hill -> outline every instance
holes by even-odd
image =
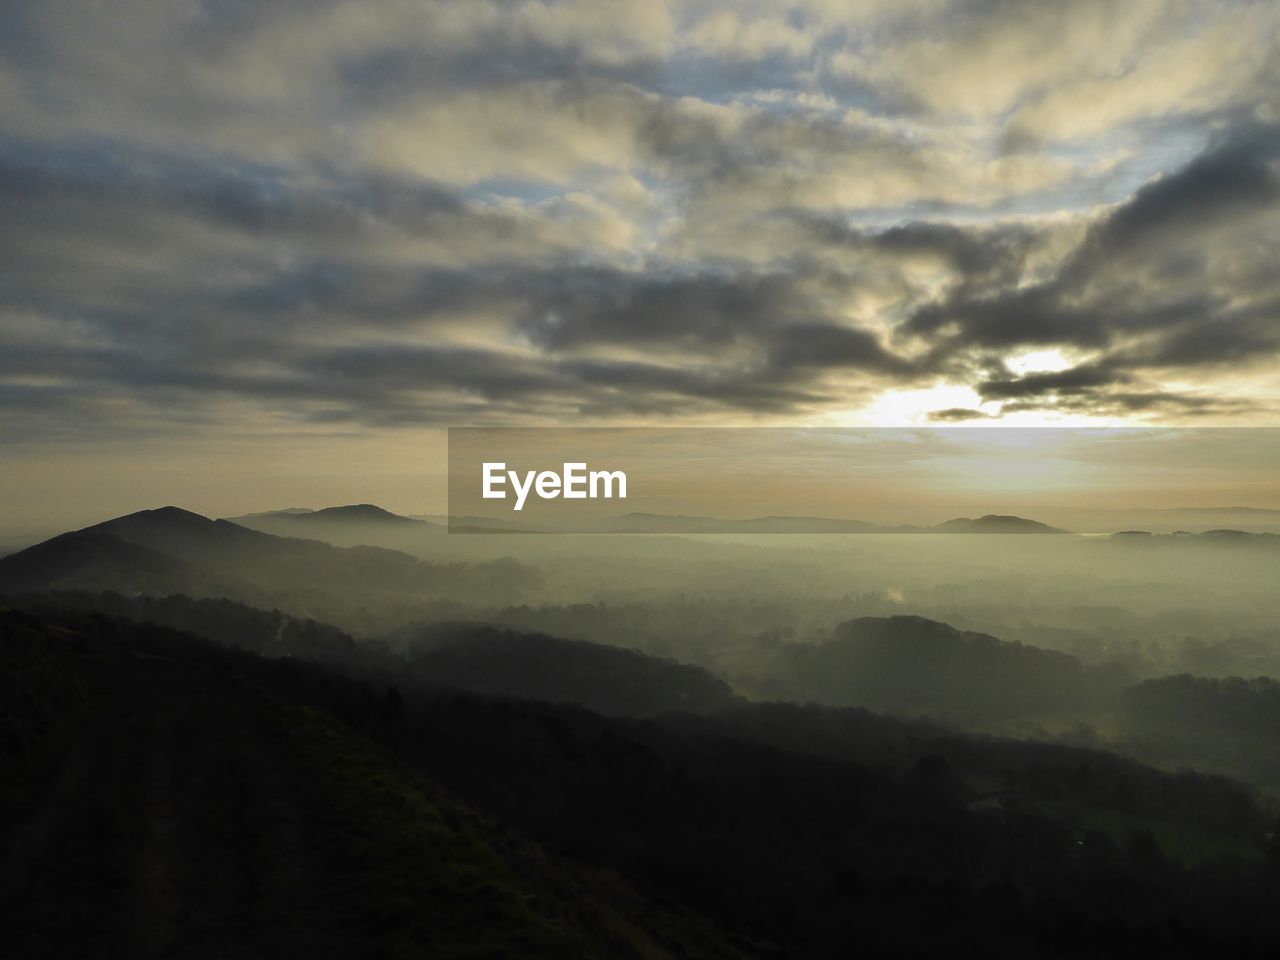
[[[776,671],[794,700],[811,700],[838,706],[859,706],[907,715],[931,715],[969,721],[1032,717],[1081,707],[1087,694],[1085,669],[1078,659],[1062,653],[998,639],[985,634],[960,631],[944,623],[913,616],[859,618],[840,624],[831,640],[818,644],[795,644],[781,648]]]
[[[724,533],[747,534],[773,533],[808,534],[821,533],[873,533],[892,532],[893,528],[858,520],[797,516],[773,516],[739,519],[693,516],[666,515],[636,512],[624,515],[606,523],[609,532],[708,533]]]
[[[479,814],[328,711],[280,694],[290,685],[267,665],[161,629],[114,621],[43,620],[0,611],[0,710],[5,718],[0,824],[4,871],[0,874],[0,933],[12,957],[303,956],[320,960],[360,956],[537,957],[741,957],[707,922],[647,899],[613,875],[556,857]],[[391,722],[396,713],[388,707],[374,724]]]
[[[1228,528],[1206,530],[1198,533],[1183,531],[1169,533],[1155,533],[1145,530],[1125,530],[1115,532],[1106,540],[1111,543],[1138,546],[1163,550],[1172,549],[1182,550],[1203,547],[1230,549],[1243,546],[1270,549],[1280,547],[1280,534],[1265,532],[1252,532]]]
[[[123,516],[86,529],[90,532],[103,531],[212,570],[240,570],[243,577],[269,589],[305,586],[321,586],[335,582],[388,589],[408,589],[422,569],[418,561],[410,555],[378,547],[341,548],[316,540],[279,537],[253,530],[225,520],[214,520],[172,506]]]
[[[396,550],[364,545],[341,547],[319,540],[277,536],[173,507],[142,511],[62,535],[0,559],[0,593],[52,590],[110,590],[125,594],[186,594],[198,597],[225,597],[258,605],[270,603],[300,615],[376,628],[398,617],[398,606],[441,596],[485,598],[519,596],[539,580],[537,569],[507,558],[479,563],[434,564]]]
[[[1134,740],[1135,751],[1155,762],[1192,762],[1198,767],[1244,777],[1273,790],[1280,785],[1280,681],[1265,677],[1203,678],[1184,674],[1150,679],[1124,690],[1123,715]]]
[[[976,519],[964,518],[954,518],[930,528],[933,532],[946,533],[985,534],[1064,534],[1070,532],[1041,522],[1015,516],[999,515],[985,515]]]
[[[421,556],[429,553],[438,543],[437,537],[445,532],[444,526],[426,520],[398,515],[373,504],[355,504],[303,511],[279,511],[251,514],[232,518],[232,522],[257,531],[283,537],[299,537],[320,540],[333,545],[346,547],[374,545]]]
[[[1048,533],[1061,534],[1067,531],[1036,521],[1014,516],[987,515],[976,519],[958,518],[933,526],[891,525],[858,520],[809,516],[769,516],[737,519],[706,516],[685,516],[636,512],[598,523],[599,531],[615,533],[820,534],[918,534],[941,533],[1029,534]]]
[[[955,942],[983,942],[1001,957],[1269,955],[1280,941],[1263,835],[1271,824],[1245,791],[1225,780],[1161,772],[1099,753],[1049,745],[962,737],[865,713],[786,705],[731,704],[716,713],[641,720],[604,717],[581,708],[426,690],[412,677],[365,672],[357,679],[294,660],[267,661],[155,626],[50,611],[40,619],[0,611],[1,831],[0,934],[16,956],[207,956],[836,957],[855,943],[870,954],[952,955]]]
[[[251,597],[260,593],[254,585],[233,575],[219,575],[145,545],[129,541],[103,529],[91,529],[61,535],[0,559],[0,593],[57,589],[157,594],[188,593],[194,595]]]
[[[358,665],[376,661],[385,664],[390,657],[384,648],[371,641],[356,641],[350,634],[336,627],[274,609],[263,609],[222,597],[199,598],[181,594],[159,595],[123,595],[117,592],[60,591],[52,592],[9,594],[3,600],[7,606],[39,616],[53,614],[99,615],[158,625],[193,634],[218,643],[268,657],[297,657],[320,663]]]
[[[322,508],[316,510],[297,508],[250,514],[239,517],[229,518],[230,522],[251,526],[256,523],[276,522],[294,525],[300,530],[313,526],[329,523],[353,523],[370,524],[435,526],[424,520],[398,515],[373,504],[366,503]]]
[[[404,553],[372,547],[342,549],[318,541],[281,538],[170,506],[131,514],[71,532],[4,558],[0,580],[5,589],[86,588],[86,570],[100,568],[128,592],[161,592],[152,588],[147,576],[162,571],[185,591],[208,596],[211,589],[225,589],[230,596],[244,596],[246,582],[253,585],[249,592],[342,584],[346,588],[365,586],[385,590],[410,588],[421,571],[418,560]]]
[[[409,643],[411,675],[429,683],[493,695],[577,704],[608,715],[649,716],[672,712],[709,713],[726,705],[734,698],[729,686],[701,668],[651,657],[636,651],[583,641],[565,640],[542,634],[522,634],[484,624],[437,624],[415,631]]]

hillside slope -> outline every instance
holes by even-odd
[[[734,698],[731,687],[700,667],[652,657],[633,650],[584,641],[560,639],[543,634],[520,633],[475,623],[441,623],[417,630],[410,644],[409,675],[429,683],[492,695],[577,704],[608,715],[649,716],[670,712],[709,713],[729,704]]]
[[[786,646],[779,653],[777,671],[794,699],[811,700],[838,706],[859,706],[909,715],[924,714],[963,720],[978,720],[1032,716],[1081,706],[1088,692],[1084,665],[1071,655],[956,629],[947,624],[915,616],[862,617],[839,624],[832,639],[821,644]]]
[[[0,708],[6,721],[0,787],[0,932],[10,956],[278,957],[343,958],[362,956],[521,957],[733,957],[741,955],[704,921],[648,901],[611,874],[559,860],[481,817],[324,711],[276,697],[263,688],[265,663],[163,630],[104,620],[62,624],[0,611]],[[393,697],[381,706],[385,718],[395,714]]]

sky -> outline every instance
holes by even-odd
[[[443,427],[463,425],[1279,425],[1280,5],[1270,2],[1027,0],[802,0],[798,2],[275,0],[0,1],[0,478],[8,492],[0,524],[50,522],[179,500],[212,513],[371,498],[400,509],[427,508],[442,488]]]

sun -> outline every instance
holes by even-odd
[[[930,414],[940,410],[972,410],[976,412],[975,422],[986,422],[982,417],[998,414],[999,406],[983,400],[975,390],[969,386],[941,384],[926,388],[889,391],[881,395],[862,412],[865,422],[875,426],[913,426],[931,423]]]

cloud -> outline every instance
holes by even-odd
[[[911,362],[888,351],[873,334],[858,328],[831,323],[806,323],[787,326],[774,336],[770,345],[769,362],[776,369],[794,370],[798,368],[822,369],[827,368],[851,368],[905,376],[914,372]]]
[[[817,32],[813,25],[799,25],[782,16],[772,15],[744,16],[735,10],[722,8],[712,10],[690,31],[684,42],[694,50],[738,60],[758,60],[770,55],[778,55],[795,59],[808,57],[812,53],[817,37]]]
[[[1083,73],[1046,91],[1017,109],[1007,123],[1008,139],[1015,143],[1045,140],[1084,140],[1122,128],[1180,113],[1213,113],[1232,109],[1252,98],[1257,84],[1267,82],[1268,71],[1274,71],[1266,52],[1277,40],[1275,18],[1260,4],[1225,4],[1210,26],[1200,31],[1174,31],[1169,41],[1147,50],[1130,51],[1123,66]],[[1175,24],[1188,14],[1187,5],[1176,5],[1172,11]]]
[[[50,0],[0,11],[0,372],[7,435],[27,437],[206,429],[210,424],[397,424],[678,418],[788,420],[868,408],[893,392],[959,388],[1004,416],[1037,411],[1120,418],[1248,417],[1268,407],[1277,353],[1278,76],[1266,56],[1280,20],[1273,5],[1145,0],[1130,4],[1017,0],[767,4],[522,0],[230,3]],[[1016,359],[1039,349],[1060,352],[1065,369],[1025,368]],[[946,422],[992,415],[960,405],[922,415]]]
[[[1081,414],[1096,418],[1128,418],[1135,414],[1157,414],[1166,419],[1195,420],[1211,417],[1236,416],[1256,411],[1257,405],[1246,399],[1178,394],[1162,391],[1142,392],[1103,392],[1018,402],[1006,404],[1001,408],[1001,415],[1030,412],[1041,413],[1049,411],[1059,414]]]
[[[933,422],[962,422],[985,419],[991,419],[992,415],[976,409],[964,408],[948,408],[929,412],[929,420]]]
[[[985,399],[1006,399],[1040,395],[1048,393],[1063,395],[1087,393],[1092,388],[1127,382],[1127,376],[1103,365],[1083,365],[1059,372],[1032,374],[1016,379],[986,381],[977,385],[978,392]]]
[[[1209,376],[1210,369],[1228,363],[1261,366],[1272,363],[1280,349],[1276,321],[1280,282],[1266,266],[1280,195],[1280,140],[1272,126],[1235,132],[1171,175],[1159,177],[1096,220],[1051,274],[1033,283],[1013,282],[995,288],[958,284],[948,295],[921,307],[903,327],[902,335],[923,337],[941,360],[982,350],[1004,352],[1035,346],[1063,346],[1092,355],[1090,359],[1067,370],[988,379],[977,386],[981,396],[992,398],[1105,395],[1109,404],[1133,411],[1175,405],[1165,393],[1119,395],[1108,388],[1179,372]]]

